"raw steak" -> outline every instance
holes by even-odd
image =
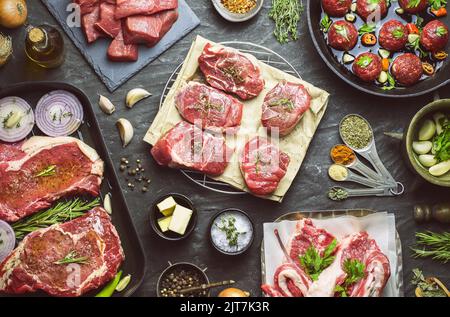
[[[298,221],[296,227],[296,231],[289,242],[287,247],[288,253],[293,261],[299,261],[299,256],[303,255],[309,247],[313,246],[319,253],[322,257],[324,251],[336,238],[325,230],[315,227],[311,219],[305,218]]]
[[[152,47],[158,43],[162,38],[171,28],[178,18],[178,12],[176,9],[162,12],[149,16],[134,16],[126,18],[123,26],[124,38],[126,44],[138,44],[143,43],[150,47]]]
[[[119,19],[127,17],[134,15],[151,15],[161,11],[176,9],[178,8],[178,0],[117,0],[117,5],[115,13],[115,18]]]
[[[271,297],[302,297],[306,295],[309,288],[312,282],[308,275],[303,271],[300,267],[293,263],[286,263],[278,267],[274,275],[274,286],[266,284],[261,287],[265,294]]]
[[[293,130],[300,120],[303,115],[310,107],[311,97],[303,85],[284,81],[275,86],[265,97],[262,110],[262,123],[272,134],[278,132],[280,136],[286,136]]]
[[[317,281],[313,283],[308,291],[307,296],[312,297],[329,297],[335,295],[335,289],[336,285],[342,285],[346,278],[347,274],[344,270],[344,264],[347,259],[356,259],[363,263],[365,267],[365,276],[355,284],[351,285],[346,291],[349,297],[380,297],[390,275],[390,266],[388,258],[381,252],[375,240],[371,239],[366,232],[358,232],[347,237],[342,240],[334,262],[322,272]]]
[[[235,94],[244,100],[251,99],[259,95],[264,88],[265,83],[256,59],[252,56],[242,54],[238,51],[232,48],[224,47],[219,45],[213,46],[209,43],[206,44],[202,53],[198,60],[200,68],[209,84],[214,87],[230,93]]]
[[[22,155],[16,155],[0,163],[0,219],[9,222],[13,222],[50,206],[52,202],[64,196],[74,193],[87,193],[94,196],[98,195],[103,173],[103,162],[99,157],[96,151],[77,139],[69,137],[32,137],[21,145]],[[1,152],[9,151],[7,146],[0,147]],[[52,172],[46,175],[41,173],[50,168]],[[5,156],[0,153],[0,157]]]
[[[99,0],[74,0],[73,2],[79,6],[80,10],[80,14],[83,15],[88,14],[86,13],[91,13],[94,9],[98,7]]]
[[[164,135],[152,148],[151,153],[159,165],[175,168],[184,168],[199,171],[214,176],[222,175],[227,166],[233,151],[226,146],[225,140],[222,136],[218,137],[208,132],[204,132],[199,128],[186,122],[182,121]]]
[[[240,168],[248,188],[251,192],[257,195],[267,195],[273,193],[277,188],[281,180],[285,175],[290,162],[290,158],[286,153],[282,152],[265,138],[257,136],[250,140],[245,146],[241,154],[240,161]]]
[[[115,5],[105,2],[100,4],[100,16],[98,22],[95,23],[95,27],[103,33],[107,35],[112,38],[116,38],[121,31],[121,21],[114,18]]]
[[[235,98],[226,94],[221,91],[203,84],[195,82],[191,82],[181,89],[176,96],[176,106],[182,116],[188,121],[196,125],[205,129],[222,132],[230,128],[234,128],[239,126],[242,118],[243,104]]]
[[[99,19],[100,15],[100,10],[99,6],[96,6],[94,10],[91,12],[82,16],[82,26],[88,43],[92,43],[94,42],[99,38],[104,37],[104,34],[98,30],[95,26],[95,25]]]
[[[35,231],[28,235],[19,245],[0,265],[0,292],[19,294],[33,292],[40,290],[54,296],[80,296],[91,290],[96,289],[113,278],[124,259],[124,255],[119,236],[108,215],[104,209],[97,207],[81,217],[63,224],[54,225],[48,228]],[[71,255],[76,258],[84,257],[85,262],[64,264],[58,262]]]
[[[124,43],[122,29],[116,37],[111,43],[108,49],[107,54],[109,60],[116,62],[133,62],[138,60],[139,53],[137,45],[132,44],[128,45]]]

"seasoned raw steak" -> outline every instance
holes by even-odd
[[[182,121],[164,135],[154,146],[150,152],[159,165],[175,168],[182,168],[196,170],[214,176],[222,175],[227,165],[233,151],[226,146],[225,140],[222,136],[218,137],[208,132],[204,132],[199,128],[186,122]]]
[[[12,156],[0,153],[0,157],[6,157],[5,161],[0,161],[0,219],[11,223],[51,205],[51,203],[61,197],[74,193],[88,193],[94,196],[98,195],[103,173],[103,162],[99,157],[96,151],[77,139],[69,137],[32,137],[21,145],[21,156],[18,152],[16,145],[0,145],[0,152],[7,153],[14,149],[16,154]]]
[[[311,97],[306,89],[303,85],[283,81],[275,86],[265,97],[262,110],[262,123],[271,133],[278,131],[280,136],[286,136],[293,130],[300,120],[303,115],[310,107]]]
[[[134,16],[126,18],[123,26],[124,38],[126,44],[138,44],[142,43],[147,45],[149,47],[156,45],[171,28],[178,18],[178,12],[176,9],[162,12],[149,16]]]
[[[304,297],[307,293],[308,289],[312,282],[309,276],[297,265],[293,263],[286,263],[279,266],[274,275],[274,286],[266,284],[262,285],[261,287],[263,291],[267,296],[272,297]],[[298,262],[298,259],[295,261]]]
[[[200,68],[209,84],[214,87],[237,95],[244,100],[251,99],[259,95],[264,88],[265,81],[262,77],[261,72],[256,60],[251,56],[242,54],[238,51],[234,49],[218,45],[213,46],[209,43],[206,44],[202,53],[198,60]]]
[[[124,259],[124,255],[119,236],[108,215],[103,208],[97,207],[81,217],[63,224],[54,225],[48,228],[35,231],[27,236],[19,245],[0,265],[0,292],[19,294],[41,290],[51,295],[58,296],[79,296],[104,284],[113,278]],[[71,258],[83,258],[75,263],[63,263],[62,260]]]
[[[181,115],[188,121],[202,128],[222,132],[228,128],[233,128],[240,125],[242,117],[243,105],[239,100],[216,89],[200,83],[194,82],[190,82],[177,93],[176,100],[176,105]]]
[[[121,21],[114,18],[115,5],[105,2],[100,4],[100,16],[98,22],[95,23],[95,27],[102,32],[112,38],[115,38],[121,31]]]
[[[119,33],[116,37],[111,43],[108,49],[107,54],[109,60],[116,62],[133,62],[138,60],[139,53],[138,46],[134,44],[130,44],[128,45],[124,43],[123,34],[121,29]]]
[[[93,9],[93,11],[89,13],[82,16],[82,26],[88,43],[90,43],[94,42],[99,38],[104,37],[104,34],[99,30],[95,27],[95,23],[97,23],[99,19],[100,15],[100,8],[101,7],[97,6]]]
[[[178,8],[178,0],[117,0],[117,5],[115,13],[115,18],[119,19],[127,17],[134,15],[151,15],[162,11],[176,9]]]
[[[289,156],[285,153],[280,151],[277,147],[264,138],[258,136],[250,140],[245,146],[240,157],[240,168],[248,188],[251,192],[257,195],[267,195],[273,193],[277,188],[281,179],[285,176],[290,160]]]

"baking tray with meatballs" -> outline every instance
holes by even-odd
[[[313,41],[319,53],[329,67],[342,79],[356,88],[372,94],[390,97],[412,97],[430,92],[450,82],[449,31],[450,21],[445,2],[436,0],[308,0],[308,21]]]

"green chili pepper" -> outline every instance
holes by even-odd
[[[122,273],[122,271],[119,271],[113,279],[94,297],[111,297],[113,294],[118,284],[121,279]]]

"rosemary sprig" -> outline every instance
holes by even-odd
[[[450,262],[450,232],[445,232],[441,234],[428,231],[421,233],[420,232],[416,233],[416,240],[418,247],[414,248],[410,248],[413,252],[414,257],[430,257],[435,260],[441,261],[444,263]]]
[[[280,106],[288,108],[289,112],[290,111],[294,110],[295,107],[293,101],[288,98],[282,98],[275,101],[271,101],[273,102],[269,103],[269,107],[273,107]]]
[[[78,257],[78,255],[76,251],[70,251],[64,258],[59,260],[55,262],[54,263],[58,265],[70,264],[73,263],[82,264],[86,264],[89,258],[85,256],[81,257]]]
[[[35,177],[45,177],[52,176],[56,174],[56,165],[50,165],[42,170],[42,171],[35,175]]]
[[[302,0],[272,0],[272,7],[269,12],[269,17],[275,21],[275,27],[274,34],[277,40],[282,44],[286,43],[292,40],[294,41],[298,39],[298,24],[302,15],[304,8]]]
[[[39,229],[45,228],[55,224],[62,223],[82,216],[85,212],[90,210],[100,204],[99,198],[97,198],[92,201],[85,201],[78,198],[65,202],[60,202],[51,208],[33,215],[17,222],[12,225],[17,240],[21,240],[28,234]]]

